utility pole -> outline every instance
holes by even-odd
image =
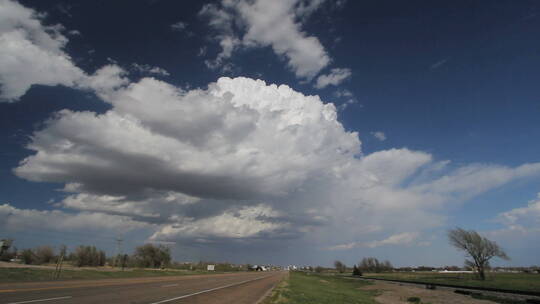
[[[127,253],[126,255],[125,253],[123,256],[122,254],[122,257],[121,268],[123,272],[124,270],[125,269],[128,257]]]
[[[117,267],[118,266],[119,258],[121,263],[122,263],[122,245],[123,239],[122,239],[118,237],[116,239],[117,246],[116,251],[117,253],[115,259],[115,265],[113,266]]]

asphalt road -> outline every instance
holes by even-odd
[[[141,303],[150,304],[173,303],[225,303],[248,304],[256,303],[266,295],[288,272],[252,272],[245,273],[206,275],[190,275],[175,277],[164,277],[94,280],[60,281],[50,282],[14,283],[0,284],[0,303],[18,304],[29,303],[43,303],[50,304],[55,303],[68,304],[75,303],[79,304],[94,303]]]

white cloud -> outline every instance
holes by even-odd
[[[388,245],[409,245],[413,242],[418,238],[418,233],[410,232],[407,232],[403,233],[392,235],[385,239],[378,241],[367,242],[366,247],[373,248]]]
[[[267,206],[261,205],[247,207],[234,211],[228,210],[221,214],[197,220],[189,219],[182,219],[177,223],[170,225],[164,225],[161,229],[151,236],[151,240],[175,240],[185,238],[194,238],[198,239],[205,238],[246,238],[255,237],[263,233],[268,233],[280,229],[287,228],[287,224],[277,223],[266,220],[271,219],[280,215],[279,213]]]
[[[124,76],[128,73],[115,64],[111,64],[103,66],[99,69],[92,75],[86,77],[80,81],[76,86],[83,89],[88,89],[93,91],[105,99],[108,94],[112,94],[116,90],[128,84],[129,80]]]
[[[460,200],[464,200],[517,179],[537,176],[540,171],[540,163],[527,163],[514,168],[497,165],[475,164],[468,165],[461,167],[446,175],[423,184],[414,186],[413,190],[429,193],[435,193]]]
[[[405,233],[394,234],[385,239],[381,240],[377,240],[363,243],[364,242],[352,242],[344,244],[332,246],[327,248],[329,250],[347,250],[360,247],[374,248],[383,246],[392,245],[410,245],[414,243],[418,238],[419,234],[415,232],[403,232]]]
[[[200,15],[208,16],[210,20],[209,24],[218,32],[215,38],[219,41],[222,49],[215,60],[206,62],[211,67],[217,67],[222,65],[224,60],[231,57],[232,53],[239,47],[271,47],[276,54],[287,58],[288,65],[299,78],[311,79],[330,63],[330,58],[319,40],[315,36],[310,36],[302,30],[302,20],[314,11],[319,8],[323,1],[269,1],[259,0],[251,2],[243,0],[237,1],[222,0],[219,5],[209,4],[204,6]]]
[[[146,64],[142,64],[132,63],[132,68],[141,73],[144,73],[157,75],[164,76],[169,76],[170,74],[165,69],[158,67],[154,67]]]
[[[536,200],[531,200],[526,207],[522,207],[513,209],[499,214],[498,219],[503,223],[508,226],[514,226],[518,225],[522,227],[532,227],[540,229],[540,193],[538,193]]]
[[[526,248],[526,250],[537,250],[538,244],[540,244],[540,193],[538,193],[536,199],[529,201],[527,205],[499,213],[494,220],[503,226],[495,230],[484,231],[485,235],[495,240],[505,248],[513,259],[516,248]]]
[[[377,139],[380,141],[384,141],[386,140],[386,136],[384,132],[380,131],[375,131],[377,132],[371,132],[371,136],[372,135]]]
[[[403,180],[417,172],[421,167],[432,162],[432,156],[426,153],[417,151],[411,151],[407,149],[391,149],[375,152],[366,156],[359,163],[360,171],[365,172],[370,174],[370,180],[378,184],[396,185],[400,184]]]
[[[323,75],[318,76],[318,77],[314,86],[315,88],[320,89],[327,87],[328,85],[332,85],[336,86],[338,85],[351,76],[351,70],[347,68],[333,68],[329,74]]]
[[[357,100],[353,99],[348,99],[348,100],[344,102],[340,105],[338,107],[339,110],[342,111],[346,110],[350,105],[356,104],[358,103]]]
[[[171,25],[171,29],[175,31],[182,31],[186,29],[187,27],[187,23],[180,21],[177,22]]]
[[[341,111],[343,111],[351,105],[355,104],[359,103],[358,102],[354,97],[353,93],[350,91],[346,89],[338,89],[338,90],[334,92],[334,96],[338,98],[346,98],[346,100],[339,105],[338,108]]]
[[[85,112],[61,111],[45,129],[36,133],[29,148],[39,153],[25,160],[16,171],[19,176],[32,180],[51,180],[80,183],[82,187],[112,195],[125,192],[140,191],[141,187],[171,190],[199,195],[249,198],[261,193],[276,195],[284,194],[300,185],[315,172],[324,173],[327,166],[337,165],[358,152],[359,142],[355,133],[346,133],[336,119],[335,107],[331,104],[323,104],[318,97],[302,95],[285,86],[267,86],[264,82],[243,78],[222,78],[206,90],[183,91],[158,80],[147,78],[105,97],[114,106],[113,110],[101,115]],[[118,179],[129,180],[131,184],[111,189]],[[208,183],[215,183],[214,191],[205,188]],[[81,175],[83,166],[88,174]]]
[[[0,79],[1,91],[0,100],[9,101],[17,101],[33,84],[48,85],[61,85],[72,86],[86,75],[73,64],[70,57],[63,50],[68,39],[60,33],[63,29],[60,25],[52,26],[45,26],[41,24],[42,15],[13,1],[7,0],[0,0],[0,67]]]
[[[346,89],[338,89],[338,90],[334,92],[334,96],[339,97],[337,98],[346,97],[350,98],[354,96],[352,92]]]
[[[147,228],[149,224],[135,221],[128,217],[92,212],[84,212],[73,214],[68,213],[57,210],[47,211],[43,211],[31,209],[19,209],[8,204],[0,205],[0,226],[3,231],[30,231],[34,229],[61,231],[65,230],[102,231],[115,231],[119,233],[123,233],[137,229]]]
[[[44,15],[40,14],[29,8],[24,7],[16,2],[8,0],[0,0],[0,55],[0,84],[1,91],[0,100],[7,101],[15,101],[25,94],[28,89],[34,84],[51,86],[60,85],[93,90],[99,93],[104,93],[127,83],[126,72],[115,64],[107,65],[101,68],[92,75],[88,75],[83,71],[73,64],[70,56],[63,50],[68,41],[66,37],[62,35],[63,28],[61,25],[45,26],[41,23]],[[152,68],[147,72],[160,73],[166,72],[157,68]]]

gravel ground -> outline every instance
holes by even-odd
[[[362,287],[363,290],[378,290],[382,293],[374,299],[381,304],[387,304],[410,303],[406,301],[410,297],[417,297],[421,299],[422,303],[441,304],[482,304],[495,303],[491,301],[474,299],[469,296],[454,293],[453,291],[447,290],[433,290],[422,288],[417,286],[393,284],[385,282],[375,281],[373,285]]]

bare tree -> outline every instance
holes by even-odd
[[[386,271],[393,271],[394,268],[392,264],[389,260],[385,260],[385,261],[381,263],[382,267],[383,270]]]
[[[449,243],[458,249],[466,252],[467,256],[473,260],[466,259],[465,264],[471,267],[477,271],[481,280],[485,280],[485,270],[489,265],[489,260],[494,257],[498,257],[502,259],[509,260],[509,258],[502,248],[495,242],[483,237],[475,231],[473,229],[468,231],[461,228],[456,228],[448,232]]]
[[[346,266],[345,264],[338,260],[337,259],[334,263],[335,269],[340,273],[344,273],[346,270]]]
[[[35,248],[34,251],[35,259],[34,263],[37,264],[46,264],[50,263],[54,260],[55,256],[54,249],[49,246],[45,245]]]
[[[74,264],[74,265],[78,267],[89,266],[97,267],[98,266],[104,266],[106,261],[106,256],[104,251],[98,249],[94,246],[85,246],[81,245],[76,248],[74,253],[71,254],[70,259]]]
[[[381,263],[377,258],[373,257],[368,257],[362,259],[358,266],[359,269],[363,272],[379,273],[379,272],[383,271],[383,268]]]

